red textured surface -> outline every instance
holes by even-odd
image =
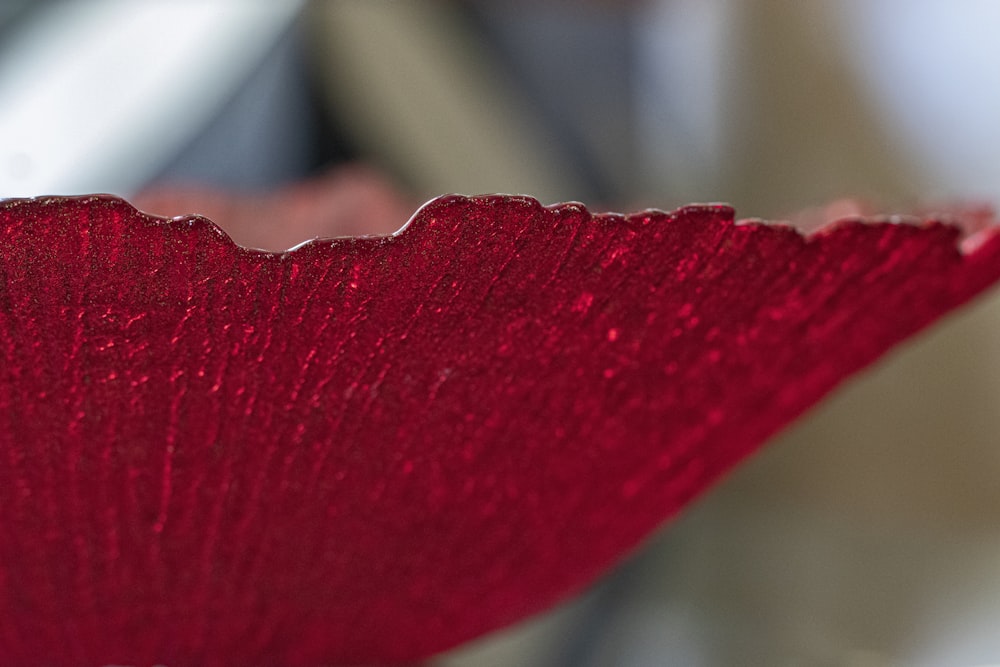
[[[850,374],[1000,277],[1000,237],[988,229],[959,251],[959,230],[944,225],[840,224],[805,239],[791,228],[733,223],[731,209],[712,205],[629,217],[593,216],[576,204],[547,209],[528,198],[444,198],[430,204],[396,237],[318,242],[281,255],[239,249],[204,219],[163,222],[112,198],[21,200],[0,205],[0,665],[310,665],[418,659],[544,608],[587,584],[728,469]]]

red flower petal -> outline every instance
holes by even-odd
[[[442,198],[428,205],[395,237],[319,241],[283,255],[241,250],[203,219],[168,222],[144,216],[120,200],[95,197],[10,201],[0,211],[0,664],[310,665],[418,659],[542,609],[591,581],[718,477],[853,372],[1000,277],[1000,236],[988,228],[958,247],[960,232],[951,226],[841,223],[806,238],[788,227],[733,223],[732,210],[721,206],[688,207],[673,213],[592,216],[578,204],[544,208],[530,198]]]

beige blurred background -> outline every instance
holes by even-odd
[[[442,193],[518,192],[549,202],[581,199],[594,210],[675,206],[692,201],[728,201],[744,216],[775,218],[843,196],[861,196],[887,212],[934,200],[1000,200],[1000,4],[986,1],[844,0],[816,3],[785,0],[656,0],[625,2],[379,2],[355,0],[261,4],[219,1],[195,3],[27,2],[0,17],[0,196],[106,191],[132,196],[156,184],[210,189],[220,216],[232,213],[235,237],[257,206],[231,206],[358,163],[378,176],[347,192],[375,192],[356,207],[384,206],[389,227],[416,203]],[[895,352],[795,425],[586,594],[551,613],[449,653],[436,662],[450,667],[715,665],[976,666],[1000,663],[1000,296],[994,292]],[[192,38],[198,59],[145,75],[160,86],[136,91],[129,115],[109,125],[107,103],[77,92],[74,113],[37,119],[82,72],[50,91],[40,83],[63,75],[69,55],[59,35],[91,36],[111,19],[153,6],[164,14],[114,25],[115,35],[136,34],[173,16]],[[129,91],[137,75],[95,44],[95,64],[82,78]],[[164,58],[139,43],[122,43],[131,60]],[[32,117],[55,142],[33,141]],[[72,136],[82,143],[75,162],[56,163],[71,152]],[[37,88],[45,103],[32,108],[26,93]],[[47,38],[55,55],[38,55]],[[296,227],[280,243],[298,242]]]

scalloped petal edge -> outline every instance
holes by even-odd
[[[496,196],[435,198],[394,235],[315,240],[281,253],[244,249],[204,217],[154,218],[110,196],[16,200],[0,203],[0,613],[0,664],[108,664],[299,665],[399,661],[424,657],[543,609],[592,581],[782,427],[895,345],[1000,279],[1000,236],[994,227],[969,235],[932,219],[914,225],[846,220],[806,235],[789,226],[736,220],[727,205],[698,205],[665,212],[591,215],[580,203],[544,206],[530,197]]]

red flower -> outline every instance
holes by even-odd
[[[852,373],[1000,278],[1000,237],[989,227],[962,241],[959,229],[943,224],[838,223],[805,237],[788,227],[736,222],[726,206],[695,206],[668,213],[593,216],[577,204],[545,208],[525,197],[441,198],[426,206],[397,236],[317,241],[282,255],[240,249],[204,219],[163,222],[107,197],[8,201],[0,207],[0,664],[316,665],[417,660],[545,608],[585,586],[730,468]]]

